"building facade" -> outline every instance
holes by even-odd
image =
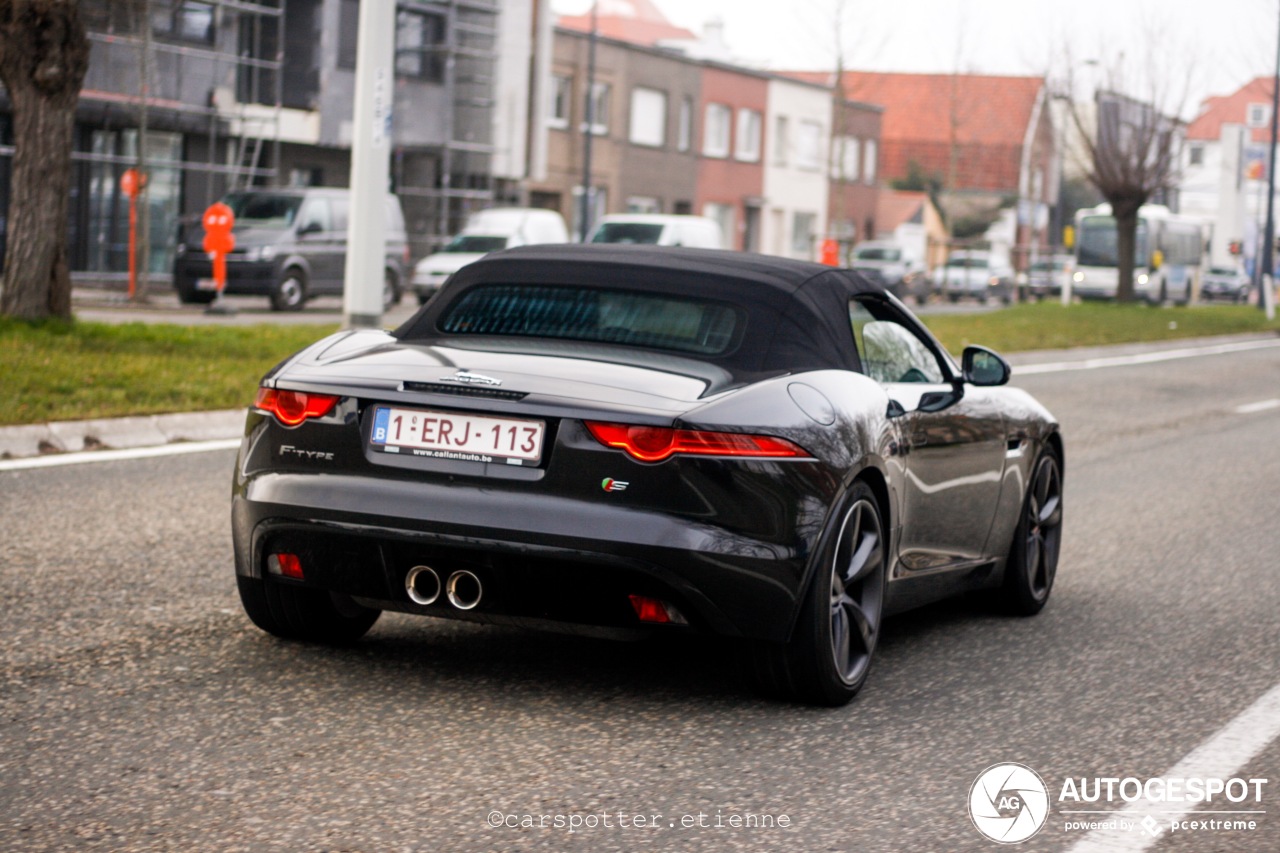
[[[69,230],[72,273],[79,279],[113,280],[127,269],[128,202],[118,183],[127,168],[141,167],[148,175],[146,201],[140,214],[149,246],[140,268],[156,275],[170,271],[181,219],[197,215],[229,189],[250,186],[312,185],[345,186],[349,179],[358,0],[152,0],[137,4],[103,0],[83,0],[81,7],[91,46],[90,63],[76,114]],[[489,205],[503,189],[500,171],[495,178],[494,153],[505,141],[495,138],[495,128],[522,142],[527,136],[528,112],[511,111],[508,127],[494,123],[500,12],[517,20],[527,45],[542,7],[541,24],[549,33],[550,17],[545,0],[402,0],[396,6],[395,33],[387,35],[393,58],[392,181],[404,205],[415,255],[427,252],[456,230],[470,208]],[[0,104],[0,173],[6,174],[11,147],[6,104]],[[522,94],[533,89],[528,50],[511,66]],[[7,182],[0,176],[0,210],[8,205]],[[514,152],[522,180],[527,151]]]

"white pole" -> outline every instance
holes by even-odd
[[[386,217],[385,208],[389,177],[389,158],[391,147],[391,112],[394,89],[393,65],[394,51],[395,0],[363,0],[359,7],[352,149],[350,179],[350,209],[347,236],[348,248],[344,273],[344,326],[348,328],[379,328],[382,320],[386,235]]]

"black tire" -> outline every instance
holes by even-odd
[[[381,615],[381,611],[363,607],[327,591],[293,586],[237,575],[238,590],[244,610],[254,624],[264,631],[280,638],[336,645],[346,645],[355,642],[365,635]]]
[[[270,296],[272,310],[281,311],[299,311],[303,309],[307,300],[307,284],[305,276],[298,268],[288,268],[273,287]]]
[[[881,511],[873,491],[863,482],[856,482],[850,491],[843,510],[839,513],[809,587],[791,640],[784,644],[766,644],[757,654],[757,674],[762,687],[770,694],[790,700],[828,706],[841,706],[853,699],[866,682],[882,628],[888,548]]]
[[[1028,488],[1008,556],[1003,584],[999,592],[999,603],[1005,611],[1015,615],[1031,616],[1039,613],[1047,603],[1055,579],[1061,542],[1063,484],[1061,463],[1055,450],[1047,445],[1039,455],[1032,470]]]

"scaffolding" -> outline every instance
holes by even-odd
[[[118,189],[119,174],[135,167],[149,175],[142,210],[144,258],[141,267],[150,279],[168,273],[178,238],[178,222],[198,213],[230,189],[278,181],[282,89],[284,0],[81,0],[81,10],[91,48],[90,66],[81,92],[72,156],[74,192],[70,223],[73,270],[78,281],[119,282],[127,252],[123,231],[125,201]]]
[[[438,250],[461,229],[470,213],[493,204],[495,197],[491,165],[494,152],[492,120],[495,101],[499,3],[495,0],[442,0],[426,6],[444,18],[443,33],[434,45],[421,50],[397,43],[397,65],[406,60],[415,61],[414,53],[438,66],[449,109],[443,112],[440,145],[422,147],[403,145],[397,150],[393,172],[396,193],[401,197],[410,220],[429,220],[432,226],[413,237],[414,255],[421,256]]]

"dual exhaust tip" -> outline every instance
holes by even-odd
[[[415,603],[425,606],[433,604],[444,594],[451,605],[459,610],[467,611],[473,609],[479,604],[483,594],[483,587],[478,576],[469,570],[455,570],[444,583],[435,570],[427,566],[420,565],[412,568],[406,576],[405,585],[408,596]]]

